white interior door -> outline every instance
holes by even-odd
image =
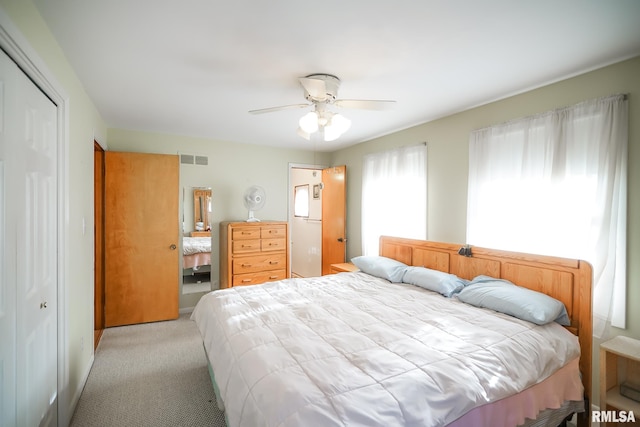
[[[0,425],[15,425],[16,421],[16,388],[16,351],[16,294],[15,277],[16,273],[15,256],[15,242],[9,240],[10,221],[14,220],[15,216],[8,208],[8,197],[6,193],[11,191],[10,179],[7,175],[10,162],[10,149],[6,130],[7,124],[12,118],[7,112],[5,107],[9,100],[6,94],[7,88],[14,86],[15,77],[14,72],[15,65],[0,50],[0,105],[2,109],[0,117],[0,239],[2,243],[0,250],[0,375],[2,382],[0,416]]]
[[[0,220],[0,234],[2,238],[2,273],[0,299],[0,329],[2,333],[0,371],[2,382],[2,425],[44,426],[57,424],[57,222],[58,185],[57,180],[57,108],[4,53],[0,51],[0,95],[2,99],[0,115],[0,172],[2,184],[0,191]]]
[[[322,269],[322,205],[321,192],[319,188],[322,178],[322,169],[292,168],[290,171],[291,193],[290,197],[292,198],[290,218],[291,252],[291,273],[293,277],[316,277],[321,275]],[[298,203],[303,189],[306,196],[305,202],[307,212],[296,212],[300,207]]]

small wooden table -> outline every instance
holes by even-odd
[[[189,233],[191,237],[211,237],[211,232],[209,231],[193,231]]]
[[[627,381],[636,385],[640,383],[640,341],[635,339],[623,336],[617,336],[600,345],[600,410],[632,411],[636,414],[640,414],[640,402],[627,398],[620,393],[620,385]]]
[[[350,272],[359,271],[359,270],[354,264],[350,263],[339,263],[337,264],[331,264],[330,269],[330,274],[334,274],[342,272]]]

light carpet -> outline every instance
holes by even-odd
[[[110,328],[105,330],[96,352],[94,363],[71,422],[71,427],[100,426],[142,426],[156,427],[167,426],[194,426],[225,427],[224,414],[217,408],[214,392],[208,372],[206,358],[199,333],[194,322],[189,319],[190,314],[183,314],[178,320]]]

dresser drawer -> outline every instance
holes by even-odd
[[[286,226],[271,226],[269,227],[261,227],[261,238],[265,239],[274,238],[286,238]]]
[[[271,251],[284,250],[286,246],[286,239],[282,238],[284,239],[262,239],[261,242],[261,250],[264,251]]]
[[[255,239],[253,240],[234,240],[232,243],[232,250],[233,254],[238,254],[254,252],[259,252],[261,249],[261,239]]]
[[[254,239],[259,239],[261,236],[260,227],[253,227],[251,228],[234,228],[231,233],[233,241],[239,240]]]
[[[252,285],[257,284],[263,283],[271,281],[281,280],[286,278],[286,270],[275,270],[266,272],[262,272],[242,274],[233,274],[233,281],[232,286]]]
[[[233,275],[237,274],[250,273],[273,270],[286,268],[286,254],[282,253],[283,254],[259,255],[249,257],[237,258],[233,260]]]
[[[220,230],[219,242],[220,246],[219,281],[221,289],[241,285],[250,285],[290,278],[290,261],[289,252],[290,244],[288,223],[284,221],[267,221],[257,222],[235,221],[224,221],[219,224]]]

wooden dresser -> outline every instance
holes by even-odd
[[[288,227],[288,222],[264,221],[262,222],[220,222],[220,288],[226,288],[234,286],[250,285],[289,278]]]

